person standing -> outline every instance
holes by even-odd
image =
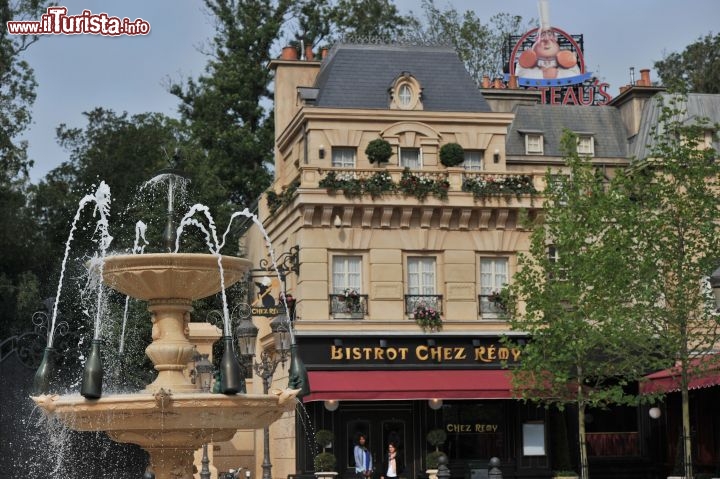
[[[388,449],[387,453],[384,457],[384,460],[382,466],[380,479],[397,479],[404,471],[404,464],[401,455],[398,450],[396,442],[388,442]]]
[[[355,469],[358,479],[367,479],[371,477],[373,472],[373,463],[372,456],[366,445],[367,439],[365,434],[360,433],[357,438],[357,442],[354,449]]]

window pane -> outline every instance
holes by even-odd
[[[420,150],[417,148],[401,148],[400,155],[400,166],[411,168],[420,168]]]
[[[399,91],[399,101],[400,105],[405,106],[409,105],[412,99],[412,89],[407,85],[405,84],[400,86]]]
[[[415,258],[408,258],[408,294],[415,295],[421,294],[434,295],[436,282],[435,273],[435,258]]]
[[[332,167],[351,168],[355,168],[355,148],[345,147],[332,147]]]
[[[361,257],[357,256],[337,256],[333,258],[332,272],[333,270],[332,285],[332,294],[341,294],[348,288],[356,290],[359,294],[361,291],[362,278],[361,267]]]
[[[482,170],[482,161],[484,154],[484,150],[464,150],[464,158],[463,165],[466,170]]]
[[[545,456],[545,428],[543,423],[523,423],[523,455],[528,456]]]

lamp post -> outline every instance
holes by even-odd
[[[278,315],[270,323],[274,341],[274,349],[263,350],[260,355],[260,362],[254,361],[256,340],[259,331],[253,324],[249,317],[243,318],[236,329],[240,351],[246,368],[252,367],[256,374],[263,380],[263,393],[267,395],[273,375],[279,363],[284,365],[290,350],[289,329],[288,331],[289,322],[288,315]],[[264,448],[262,468],[262,479],[272,479],[271,472],[269,426],[264,426],[263,431],[263,442]]]

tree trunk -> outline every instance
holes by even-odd
[[[578,420],[579,436],[580,474],[581,479],[589,479],[589,467],[587,453],[586,438],[585,415],[585,404],[582,400],[578,402]],[[579,385],[580,389],[583,386]]]
[[[689,405],[688,378],[687,366],[684,362],[681,365],[681,391],[682,413],[683,459],[684,475],[686,479],[693,479],[692,451],[692,444],[690,420]]]

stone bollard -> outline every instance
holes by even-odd
[[[437,479],[449,479],[451,475],[450,471],[447,466],[448,460],[447,455],[443,454],[438,457]]]
[[[502,462],[496,457],[492,457],[489,462],[489,468],[488,479],[502,479],[503,477],[502,472],[499,467]]]

